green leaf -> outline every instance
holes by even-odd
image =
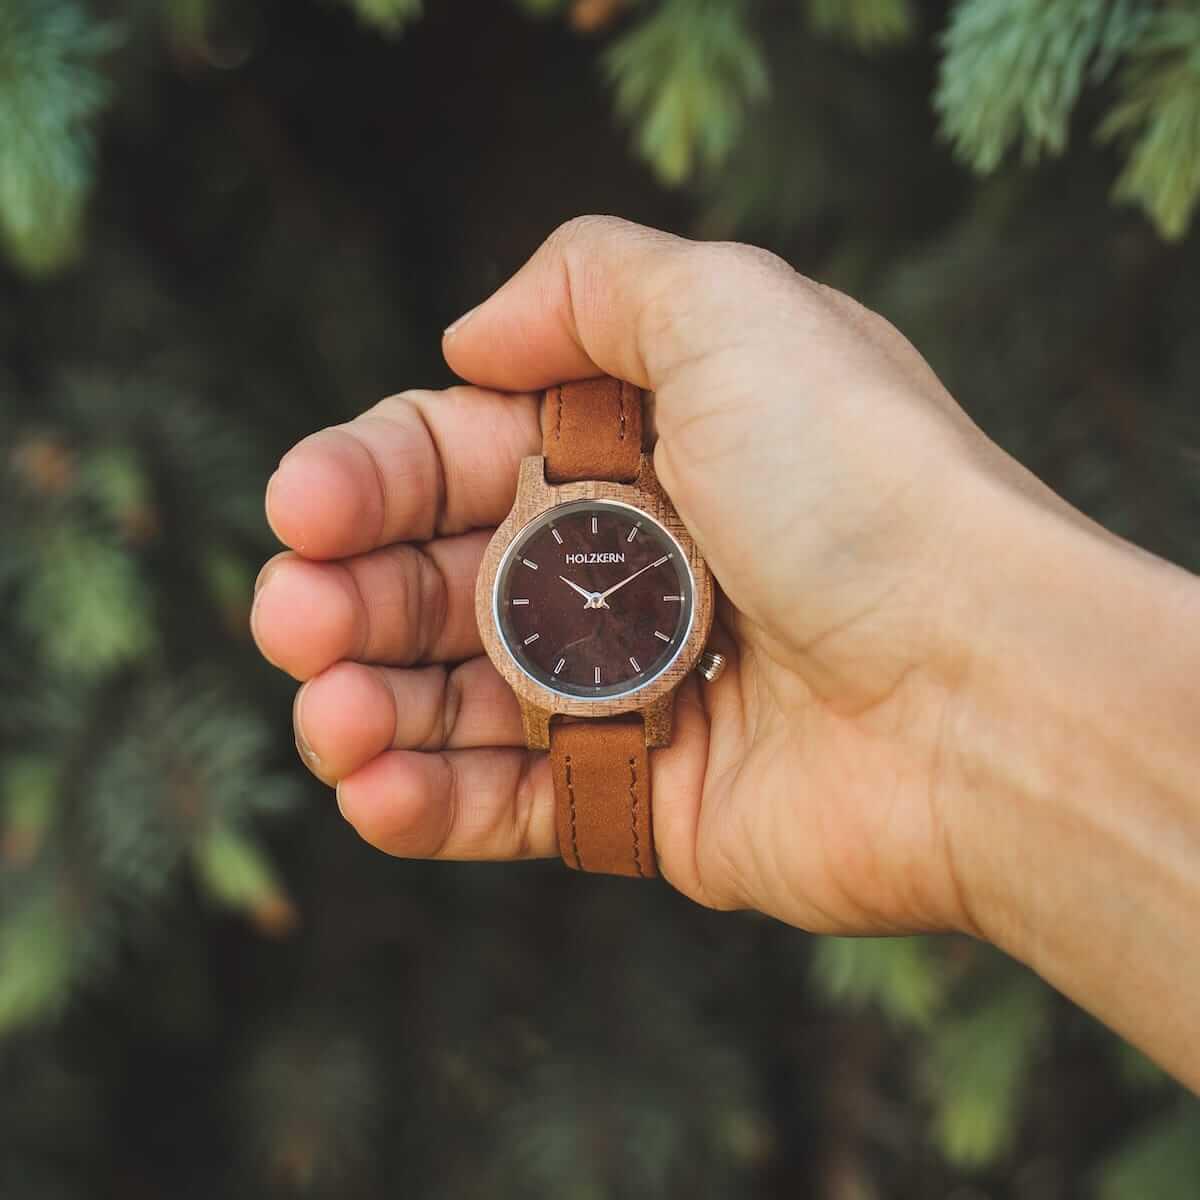
[[[812,969],[822,989],[830,998],[858,1007],[877,1006],[890,1020],[903,1025],[928,1026],[939,1005],[944,991],[944,979],[930,940],[921,937],[867,938],[824,937],[817,942]]]
[[[944,1156],[955,1165],[974,1168],[992,1162],[1008,1147],[1015,1132],[1024,1083],[1034,1049],[1047,1023],[1047,991],[1036,978],[1021,971],[971,1011],[944,1019],[933,1029],[929,1064],[934,1102],[934,1136]]]
[[[59,770],[56,761],[46,756],[24,755],[5,762],[0,773],[0,859],[22,863],[29,861],[35,854],[53,817],[58,800]]]
[[[1106,1161],[1100,1169],[1098,1193],[1100,1200],[1146,1200],[1153,1197],[1200,1196],[1200,1105],[1193,1099],[1187,1099],[1163,1116],[1149,1122]]]
[[[637,148],[664,183],[677,185],[703,169],[718,168],[735,144],[750,106],[767,94],[767,71],[759,43],[747,26],[744,5],[737,0],[667,0],[656,13],[615,44],[606,57],[607,71],[615,86],[618,112],[635,126]]]
[[[1120,140],[1129,146],[1128,161],[1114,188],[1116,200],[1141,205],[1165,239],[1179,239],[1186,233],[1200,197],[1200,11],[1176,9],[1159,13],[1134,49],[1130,66],[1121,74],[1122,97],[1103,122],[1098,133],[1103,140]]]
[[[270,862],[257,846],[241,833],[229,827],[215,827],[193,845],[192,856],[200,882],[211,898],[221,905],[250,915],[264,932],[275,934],[287,932],[295,923],[295,914],[290,901]]]
[[[364,23],[389,36],[396,36],[413,21],[421,16],[423,8],[422,0],[343,0],[358,16]]]
[[[1067,146],[1069,117],[1089,76],[1096,80],[1108,72],[1118,56],[1134,42],[1145,24],[1149,8],[1138,0],[958,0],[943,38],[944,56],[934,97],[943,135],[953,143],[957,155],[978,172],[993,171],[1013,144],[1019,142],[1025,161],[1035,161],[1041,154],[1059,155]]]
[[[915,15],[909,0],[809,0],[808,9],[810,23],[813,29],[824,35],[839,37],[863,49],[900,43],[910,38],[915,28]]]
[[[38,562],[23,598],[22,611],[23,623],[40,642],[45,660],[56,669],[78,674],[94,675],[135,660],[150,651],[157,641],[151,600],[135,561],[127,553],[102,537],[73,524],[64,524],[46,533],[38,546]]]
[[[55,1015],[67,997],[73,973],[72,941],[69,929],[58,908],[51,890],[4,914],[0,924],[0,1036]]]
[[[108,87],[97,69],[96,59],[116,43],[112,29],[96,25],[75,0],[5,0],[0,6],[0,247],[14,263],[30,274],[46,274],[68,263],[77,251],[83,212],[94,174],[92,123],[108,99]]]

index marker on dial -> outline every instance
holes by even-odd
[[[563,544],[563,539],[561,535],[555,527],[551,525],[550,529],[553,537],[558,544]]]
[[[534,570],[538,570],[538,564],[526,558],[522,558],[523,564],[530,568]]]
[[[565,657],[560,657],[553,670],[553,675],[558,675],[564,667],[566,662]]]
[[[626,539],[627,542],[632,542],[636,536],[638,531],[638,527],[636,525],[631,528],[629,533]]]
[[[514,598],[510,601],[512,605],[517,606],[527,605],[531,602],[526,598]]]

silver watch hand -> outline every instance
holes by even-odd
[[[654,562],[650,563],[631,575],[606,590],[600,594],[601,600],[605,599],[617,590],[624,586],[648,570],[661,565],[668,560],[669,555],[664,555]]]
[[[587,600],[591,599],[592,593],[583,588],[566,578],[560,575],[559,578],[576,592],[582,596]]]

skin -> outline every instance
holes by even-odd
[[[264,656],[303,683],[294,708],[298,751],[363,838],[393,855],[451,859],[510,859],[556,855],[552,786],[545,756],[524,750],[517,702],[482,653],[471,598],[489,534],[511,507],[520,458],[539,451],[537,389],[607,372],[657,393],[657,473],[710,564],[723,594],[713,642],[731,661],[716,685],[689,680],[678,696],[674,745],[653,755],[654,832],[663,876],[693,901],[719,909],[752,908],[813,932],[961,931],[993,942],[1032,967],[1195,1088],[1200,1084],[1200,689],[1200,580],[1111,536],[1065,503],[983,436],[901,334],[880,317],[752,246],[690,242],[609,218],[582,218],[559,229],[499,292],[446,330],[445,359],[470,386],[395,395],[348,424],[311,435],[285,456],[267,488],[267,517],[287,550],[266,564],[257,586],[251,626]]]

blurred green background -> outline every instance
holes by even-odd
[[[264,479],[293,441],[407,386],[441,386],[440,329],[506,277],[558,222],[582,212],[610,212],[693,235],[752,239],[880,309],[909,335],[989,434],[1109,527],[1194,569],[1200,566],[1200,247],[1187,230],[1200,187],[1200,3],[1160,0],[236,0],[0,0],[0,1199],[253,1197],[810,1198],[817,1200],[1167,1200],[1200,1196],[1200,1116],[1192,1099],[1076,1009],[990,949],[961,939],[819,940],[755,916],[707,914],[662,888],[573,875],[556,864],[434,866],[387,859],[359,842],[291,752],[290,684],[258,659],[246,631],[251,584],[273,543],[261,516]]]

